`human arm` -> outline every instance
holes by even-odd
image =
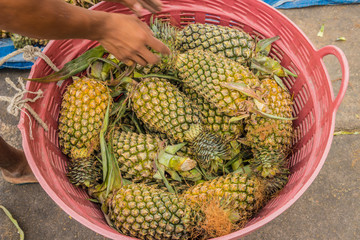
[[[120,60],[125,61],[132,60],[142,65],[153,64],[159,61],[159,57],[149,51],[147,46],[163,54],[169,54],[169,49],[162,43],[153,37],[150,30],[147,26],[134,16],[96,11],[92,11],[68,4],[62,0],[20,0],[12,1],[0,0],[0,15],[2,19],[0,23],[0,28],[13,32],[32,37],[50,39],[88,39],[98,41],[110,52]]]

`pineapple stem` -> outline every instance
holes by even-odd
[[[20,235],[20,240],[24,240],[25,235],[24,234],[23,230],[20,227],[16,219],[14,219],[12,215],[4,206],[0,205],[0,207],[15,226],[17,228],[18,232]]]

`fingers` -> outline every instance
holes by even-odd
[[[147,64],[155,64],[159,62],[160,61],[160,57],[153,53],[145,47],[140,50],[142,51],[139,51],[138,55],[139,55],[145,60]]]
[[[147,45],[156,51],[164,55],[170,55],[170,50],[164,43],[152,36],[147,40]]]
[[[155,13],[161,10],[162,5],[161,1],[157,0],[138,0],[138,1],[143,7],[144,8],[148,10],[153,13]]]

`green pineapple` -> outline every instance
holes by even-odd
[[[184,52],[193,49],[197,49],[210,51],[218,55],[222,55],[226,57],[251,68],[259,77],[263,78],[270,75],[276,75],[280,77],[284,77],[290,75],[297,76],[281,66],[280,63],[268,56],[270,52],[272,43],[279,39],[278,36],[271,38],[256,41],[247,33],[239,29],[217,25],[196,23],[188,25],[182,29],[178,29],[168,23],[156,19],[150,24],[155,37],[159,39],[175,51]],[[159,72],[164,70],[163,63],[158,64],[158,65],[147,67],[148,70]],[[169,61],[166,57],[165,62]]]
[[[175,64],[179,76],[185,86],[192,89],[205,98],[209,102],[218,108],[219,111],[229,116],[237,116],[248,112],[249,108],[249,102],[248,91],[253,92],[253,90],[260,86],[260,82],[258,78],[254,76],[249,69],[236,62],[222,56],[218,56],[211,52],[199,50],[191,50],[178,55]],[[243,92],[235,89],[232,89],[231,84],[236,84],[244,89]]]
[[[156,78],[143,79],[135,88],[129,90],[133,110],[139,119],[143,121],[145,125],[156,131],[161,132],[166,134],[168,138],[177,142],[189,142],[201,166],[208,169],[216,170],[218,163],[222,161],[230,158],[229,144],[218,135],[205,130],[201,121],[200,111],[192,105],[190,100],[177,88],[173,85],[165,80]]]
[[[209,50],[216,54],[223,53],[226,57],[241,63],[246,61],[250,58],[255,49],[255,40],[248,34],[241,30],[233,28],[217,25],[196,23],[194,24],[190,24],[178,32],[176,36],[176,47],[182,52],[192,49],[199,48],[197,49]]]
[[[284,173],[286,166],[286,158],[290,150],[293,133],[293,128],[291,119],[292,115],[292,109],[293,101],[290,94],[279,86],[275,80],[267,78],[261,82],[260,91],[265,104],[258,104],[258,109],[263,112],[275,116],[285,118],[283,119],[274,119],[254,113],[250,118],[246,119],[246,140],[253,150],[254,156],[254,160],[253,164],[257,172],[258,172],[264,177],[272,177],[279,173]]]
[[[230,140],[236,140],[242,135],[243,131],[243,125],[242,121],[238,122],[231,122],[231,117],[227,116],[219,111],[215,106],[207,101],[207,100],[192,89],[188,87],[183,87],[183,91],[193,102],[200,110],[202,114],[202,120],[205,126],[209,131],[216,132],[221,135]]]
[[[85,188],[89,188],[93,187],[97,185],[101,182],[102,178],[102,166],[100,162],[93,156],[82,158],[74,159],[69,162],[67,168],[67,176],[72,184],[79,187]]]
[[[188,171],[196,166],[196,162],[188,157],[181,157],[174,155],[166,155],[169,157],[169,161],[165,163],[163,157],[164,155],[160,154],[160,151],[165,148],[159,139],[148,134],[140,134],[132,132],[123,132],[115,130],[112,137],[113,141],[113,149],[115,157],[119,163],[119,167],[123,177],[134,182],[149,182],[154,180],[154,176],[157,171],[155,161],[162,163],[170,170],[179,171]]]
[[[67,87],[67,89],[63,96],[63,99],[61,105],[59,121],[59,143],[63,153],[71,158],[79,158],[78,154],[75,153],[80,149],[87,149],[87,156],[90,156],[92,152],[99,149],[99,135],[103,122],[106,110],[108,106],[112,102],[109,91],[105,85],[93,79],[85,78],[80,79],[75,79],[73,83]]]
[[[141,184],[130,184],[115,189],[106,199],[102,200],[104,211],[112,226],[120,232],[126,235],[142,239],[154,239],[158,240],[175,239],[189,239],[191,234],[191,230],[196,223],[196,218],[197,212],[188,205],[183,198],[181,198],[172,193],[167,192]]]

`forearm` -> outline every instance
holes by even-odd
[[[0,24],[0,28],[8,31],[17,33],[36,38],[53,39],[82,38],[82,39],[99,40],[101,37],[101,31],[103,31],[105,20],[108,15],[97,11],[92,11],[71,5],[62,0],[15,0],[11,1],[7,0],[0,0],[0,13],[1,19]]]

